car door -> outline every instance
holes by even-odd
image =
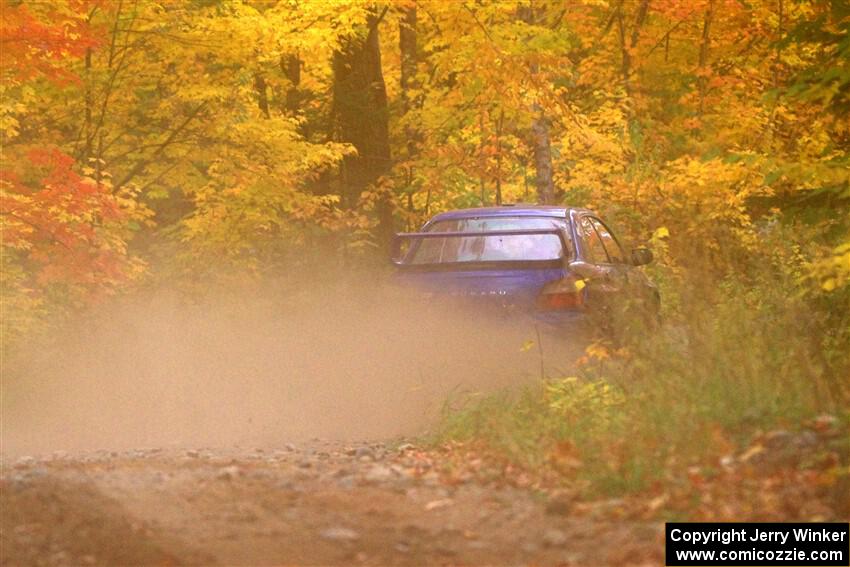
[[[622,265],[616,262],[617,256],[612,257],[606,248],[602,234],[597,230],[597,226],[602,226],[598,220],[589,215],[584,215],[578,218],[577,228],[582,252],[581,260],[582,274],[586,288],[586,299],[588,308],[592,311],[606,316],[616,307],[628,284]],[[611,236],[606,230],[603,234]]]
[[[593,226],[600,238],[612,265],[620,273],[621,283],[616,301],[619,311],[632,310],[636,312],[642,312],[648,308],[652,310],[657,310],[657,293],[643,272],[633,265],[611,230],[599,218],[593,217],[591,219]]]

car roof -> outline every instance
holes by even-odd
[[[444,212],[434,216],[430,222],[454,219],[490,217],[547,217],[566,218],[570,210],[583,210],[575,207],[521,204],[461,209]]]

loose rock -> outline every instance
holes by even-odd
[[[24,467],[32,465],[36,460],[31,456],[23,456],[18,458],[15,463],[14,467]]]
[[[216,478],[223,480],[231,480],[241,475],[241,470],[237,465],[232,465],[223,468],[217,473]]]
[[[543,542],[545,546],[550,547],[560,547],[564,546],[567,542],[567,538],[565,534],[561,531],[556,529],[549,529],[544,532],[543,537]]]
[[[372,482],[381,482],[389,480],[394,477],[393,471],[388,467],[381,465],[375,465],[364,476],[365,480]]]
[[[355,541],[359,539],[359,533],[351,529],[343,527],[331,527],[320,532],[320,536],[321,538],[333,541]]]
[[[572,500],[564,496],[559,496],[553,498],[546,503],[545,511],[549,514],[556,515],[568,515],[571,511],[573,507],[573,503]]]
[[[354,456],[359,460],[365,460],[363,459],[374,460],[375,458],[375,452],[371,448],[367,447],[360,447],[355,450]]]
[[[434,500],[427,503],[424,508],[427,511],[438,509],[450,506],[454,503],[452,499],[448,498],[444,498],[442,499]]]

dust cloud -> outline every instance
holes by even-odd
[[[364,281],[307,287],[299,292],[272,286],[221,294],[190,303],[176,293],[149,292],[100,306],[64,327],[48,344],[29,345],[4,363],[2,386],[2,451],[5,456],[65,451],[167,447],[277,446],[314,437],[343,440],[381,439],[424,432],[433,422],[447,398],[464,392],[481,391],[536,381],[541,377],[541,350],[526,343],[537,338],[534,326],[515,317],[492,317],[480,310],[441,305],[379,283]]]

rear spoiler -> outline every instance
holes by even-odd
[[[402,266],[406,264],[401,260],[397,259],[400,254],[402,241],[407,239],[412,240],[419,239],[438,238],[494,236],[544,235],[556,235],[560,240],[565,254],[568,250],[568,245],[563,233],[563,229],[555,228],[548,229],[532,229],[498,230],[470,232],[466,231],[432,232],[396,233],[393,237],[390,252],[391,262],[397,266]]]

